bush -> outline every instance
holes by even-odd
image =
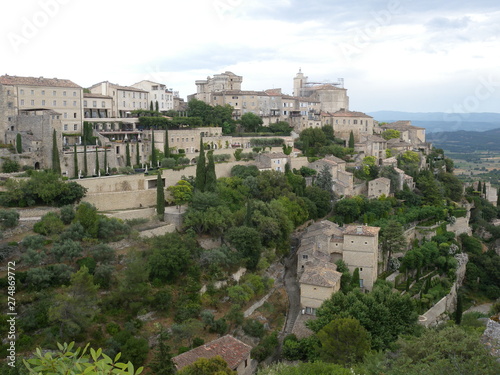
[[[80,244],[70,239],[61,242],[55,243],[52,249],[52,253],[57,261],[66,260],[72,260],[76,258],[81,256],[82,252],[82,248]]]
[[[248,319],[246,320],[245,320],[242,327],[245,333],[249,335],[254,337],[261,338],[263,337],[265,332],[264,329],[264,325],[258,321],[253,319]]]
[[[175,158],[163,158],[161,161],[161,167],[163,168],[167,168],[171,169],[172,168],[176,165],[176,161]]]
[[[60,217],[63,223],[67,225],[69,225],[73,220],[75,216],[75,212],[73,206],[71,205],[67,205],[60,208]]]
[[[0,209],[0,226],[4,229],[16,227],[18,225],[19,219],[20,216],[18,211],[16,210]]]
[[[58,234],[62,232],[64,228],[64,224],[57,214],[53,212],[49,212],[43,216],[41,220],[35,224],[33,229],[35,233],[38,233],[46,236],[50,236],[54,234]]]
[[[96,262],[105,263],[109,263],[115,260],[115,250],[109,246],[105,244],[100,244],[95,246],[90,249],[89,254],[94,258]]]
[[[4,160],[2,166],[2,170],[4,173],[8,173],[19,172],[21,167],[20,166],[20,165],[17,161],[7,158],[5,159]]]

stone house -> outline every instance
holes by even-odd
[[[290,162],[290,156],[285,154],[281,152],[274,152],[270,153],[266,153],[258,154],[256,160],[256,164],[259,170],[262,171],[267,170],[271,170],[280,172],[284,172],[286,164]]]
[[[341,274],[337,270],[335,263],[341,259],[346,263],[351,273],[358,267],[360,276],[360,287],[364,290],[371,290],[378,274],[378,264],[379,256],[378,235],[380,227],[354,226],[340,227],[336,224],[324,219],[309,226],[301,238],[300,245],[297,251],[297,276],[301,292],[301,307],[304,313],[313,314],[323,301],[330,298],[331,294],[339,290]]]
[[[193,363],[200,358],[205,358],[209,359],[218,356],[222,357],[226,362],[228,366],[231,370],[236,371],[238,375],[250,375],[256,367],[255,361],[250,358],[251,347],[231,335],[226,335],[224,336],[186,352],[172,358],[173,361],[177,370],[179,370]]]
[[[333,190],[336,194],[340,195],[349,196],[353,194],[354,181],[354,177],[352,173],[345,170],[346,166],[346,162],[343,160],[332,155],[328,155],[321,159],[316,161],[309,164],[309,168],[316,170],[319,174],[324,168],[325,165],[329,170],[332,175],[333,185]]]
[[[91,93],[104,95],[112,98],[111,118],[128,118],[132,117],[131,112],[135,110],[149,110],[150,99],[148,91],[134,87],[128,86],[123,86],[111,83],[107,81],[105,81],[92,85],[89,89]]]
[[[384,177],[380,177],[380,178],[375,179],[368,182],[368,198],[378,198],[383,195],[388,196],[390,195],[390,179]]]

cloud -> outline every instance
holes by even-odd
[[[428,22],[426,26],[431,30],[452,29],[462,29],[466,28],[470,25],[471,21],[471,17],[465,16],[461,18],[455,18],[437,17]]]

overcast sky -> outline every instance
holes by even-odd
[[[270,88],[282,88],[283,92],[291,94],[293,78],[300,67],[312,82],[334,82],[343,77],[350,97],[350,109],[359,111],[394,110],[418,112],[500,112],[500,5],[497,0],[359,0],[353,1],[317,0],[170,0],[165,1],[67,0],[8,0],[1,3],[2,13],[0,52],[0,74],[65,78],[85,87],[104,80],[124,85],[147,79],[167,84],[185,98],[196,91],[195,80],[228,70],[243,76],[242,88],[246,90],[264,90]]]

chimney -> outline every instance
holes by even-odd
[[[356,233],[361,235],[362,233],[363,235],[363,227],[361,226],[357,226],[356,231]]]

